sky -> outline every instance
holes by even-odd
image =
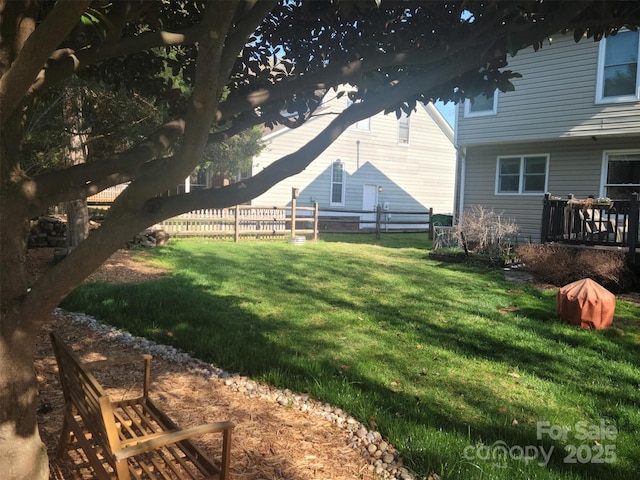
[[[452,128],[455,128],[455,120],[454,122],[455,114],[455,105],[453,102],[449,102],[445,105],[439,101],[434,104],[435,106],[447,121]]]

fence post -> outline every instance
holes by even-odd
[[[583,240],[585,234],[583,225],[580,219],[580,216],[575,208],[570,207],[570,203],[574,198],[574,194],[569,194],[567,197],[567,202],[564,208],[564,232],[565,230],[568,239],[575,238],[577,241],[582,236]]]
[[[239,242],[240,238],[240,221],[239,212],[240,206],[236,204],[234,211],[234,240],[236,243]]]
[[[296,232],[296,216],[297,200],[294,195],[292,198],[291,205],[291,236],[295,238]]]
[[[546,243],[548,238],[549,233],[550,211],[550,200],[551,196],[548,192],[544,194],[543,207],[542,217],[541,234],[541,243]]]
[[[636,264],[636,252],[640,227],[640,207],[639,203],[640,197],[638,193],[635,191],[632,195],[630,204],[629,213],[628,245],[629,249],[629,259],[632,264]]]
[[[380,239],[381,225],[381,213],[382,209],[380,204],[378,204],[376,208],[376,225],[375,229],[376,233],[376,239]]]
[[[434,233],[433,214],[433,207],[429,208],[429,239],[432,240],[434,239]]]
[[[318,241],[319,229],[319,207],[317,202],[314,202],[314,241]]]

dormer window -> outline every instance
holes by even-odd
[[[603,103],[625,101],[635,101],[640,100],[640,73],[638,60],[640,56],[640,32],[623,31],[600,41],[599,52],[596,102]]]

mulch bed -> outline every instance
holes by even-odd
[[[360,450],[347,446],[348,433],[333,422],[312,413],[281,405],[270,399],[250,398],[226,385],[223,380],[185,371],[185,367],[161,358],[152,360],[152,398],[180,425],[185,427],[221,420],[232,420],[236,426],[233,436],[231,466],[232,480],[255,480],[280,479],[299,480],[312,479],[316,480],[369,479],[375,478]],[[62,423],[64,403],[57,375],[57,368],[48,337],[49,330],[56,330],[82,359],[89,361],[112,356],[120,356],[139,352],[72,320],[69,315],[58,313],[52,316],[50,321],[39,337],[36,355],[35,369],[38,380],[41,406],[38,415],[41,438],[48,448],[52,480],[92,479],[91,471],[78,468],[79,458],[67,454],[61,461],[54,457]],[[163,275],[161,269],[151,268],[132,260],[131,252],[120,250],[90,279],[116,282],[129,281],[141,281]],[[140,366],[134,365],[115,371],[107,378],[101,377],[100,381],[118,388],[112,391],[117,395],[129,394],[140,375]],[[48,248],[29,251],[30,275],[35,278],[47,270],[52,254]],[[206,451],[206,437],[201,444]]]

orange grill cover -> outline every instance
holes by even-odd
[[[606,289],[591,279],[583,279],[562,287],[558,292],[558,305],[557,314],[560,319],[587,329],[602,329],[607,328],[612,325],[615,308],[615,296]]]

